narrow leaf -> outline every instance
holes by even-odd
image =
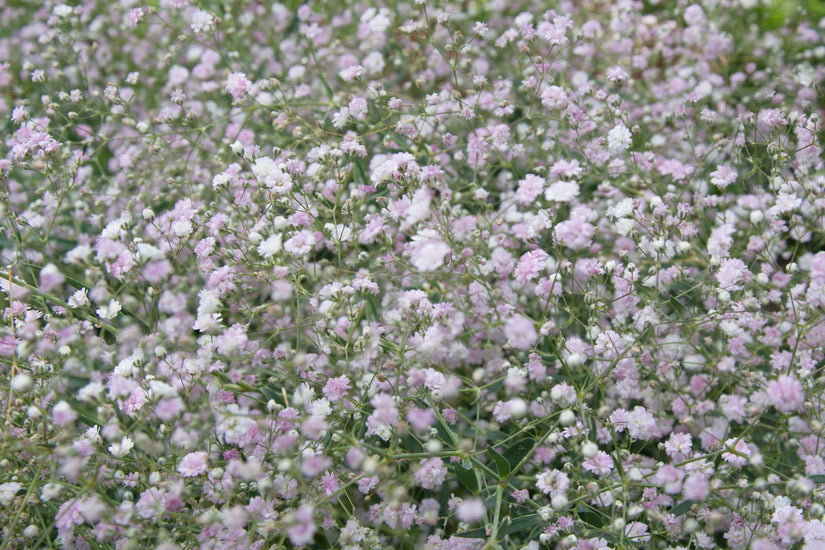
[[[477,494],[479,490],[478,481],[475,472],[472,468],[465,468],[456,464],[455,469],[457,478],[460,484],[472,493]]]
[[[512,520],[505,530],[507,535],[527,531],[537,525],[542,521],[538,514],[530,514],[518,517]]]
[[[689,500],[684,500],[673,507],[670,511],[674,516],[678,516],[684,514],[689,511],[694,502],[695,501]]]
[[[494,462],[500,479],[502,479],[508,475],[511,471],[510,465],[506,458],[494,449],[491,447],[487,447],[486,451],[488,455]]]
[[[535,441],[531,438],[525,438],[515,443],[502,453],[504,457],[509,463],[511,470],[518,465],[521,461],[533,448]]]
[[[482,527],[460,533],[456,533],[455,536],[460,538],[483,539],[487,537],[486,528]]]

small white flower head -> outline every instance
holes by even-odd
[[[96,425],[89,428],[85,431],[85,437],[89,440],[94,443],[100,443],[102,439],[99,432],[101,428]]]
[[[277,233],[270,236],[266,239],[260,242],[257,250],[260,255],[265,258],[270,258],[282,250],[282,233]]]
[[[71,6],[64,4],[60,4],[53,7],[52,14],[58,17],[62,18],[67,17],[72,14],[73,10]]]
[[[123,436],[120,443],[114,443],[108,447],[108,451],[116,458],[121,458],[127,455],[134,446],[132,439],[126,436]]]
[[[0,505],[9,506],[17,494],[24,486],[18,482],[8,482],[6,483],[0,484]]]
[[[107,305],[102,306],[96,310],[96,314],[103,320],[110,320],[116,317],[121,310],[121,305],[116,299],[111,299]]]
[[[33,380],[31,376],[25,373],[21,373],[15,375],[11,382],[11,387],[13,391],[17,393],[21,393],[26,392],[31,390],[33,386]]]
[[[632,135],[629,129],[624,124],[620,124],[611,129],[608,135],[608,150],[611,154],[616,155],[620,154],[629,149],[632,143]]]
[[[194,14],[191,21],[190,26],[193,32],[197,34],[214,30],[215,26],[215,20],[212,14],[204,10],[197,10]]]
[[[562,426],[571,426],[575,424],[576,420],[576,416],[574,412],[569,409],[565,409],[560,413],[559,421]]]
[[[513,398],[509,403],[509,412],[511,417],[516,419],[521,418],[527,413],[528,409],[527,404],[524,399],[520,398]]]
[[[599,449],[597,444],[591,441],[587,441],[581,445],[581,449],[582,455],[586,458],[590,458],[594,457],[597,453]]]

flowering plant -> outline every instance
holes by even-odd
[[[0,152],[0,287],[4,307],[0,341],[0,408],[4,418],[0,456],[0,548],[498,548],[825,548],[825,402],[825,172],[822,130],[825,20],[795,12],[781,16],[753,0],[695,3],[563,1],[542,6],[521,1],[305,3],[52,0],[0,6],[0,112],[5,130]]]

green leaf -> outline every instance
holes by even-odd
[[[585,523],[595,528],[603,527],[606,522],[605,516],[599,513],[589,506],[580,505],[577,510],[578,517]]]
[[[495,508],[497,499],[498,497],[497,495],[494,491],[492,494],[488,496],[485,500],[485,505],[488,510],[491,510]]]
[[[285,405],[283,395],[280,386],[270,385],[266,385],[259,388],[259,390],[263,397],[268,400],[274,400],[277,404]]]
[[[530,514],[518,517],[512,520],[506,528],[504,532],[509,535],[531,529],[542,521],[538,514]]]
[[[498,532],[509,535],[528,531],[543,521],[537,514],[528,514],[514,519],[508,523],[506,520],[502,522]],[[486,538],[488,535],[485,527],[482,527],[456,534],[455,537],[468,538]]]
[[[418,442],[416,438],[409,434],[400,441],[400,448],[409,453],[422,453],[423,449],[422,445]]]
[[[456,465],[455,468],[457,478],[460,484],[472,493],[476,495],[479,491],[479,486],[475,471],[471,468],[466,468],[460,465]]]
[[[494,461],[498,474],[500,480],[508,475],[511,471],[510,465],[506,458],[491,447],[487,447],[486,451],[488,456]]]
[[[808,476],[810,480],[816,483],[825,483],[825,474],[815,474]]]
[[[497,430],[487,430],[484,434],[485,438],[489,441],[501,441],[506,439],[511,436],[501,431]]]
[[[487,537],[487,533],[486,528],[482,527],[459,533],[454,534],[457,537],[464,538],[479,539],[483,539]]]
[[[695,501],[689,500],[684,500],[673,507],[670,511],[674,516],[678,516],[684,514],[689,511],[694,502]]]
[[[502,453],[504,457],[510,465],[511,470],[517,466],[525,456],[533,450],[535,444],[535,440],[531,438],[525,438],[515,443]]]

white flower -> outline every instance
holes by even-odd
[[[61,17],[66,17],[72,14],[73,8],[65,4],[59,4],[53,8],[52,12],[54,16]]]
[[[87,261],[93,249],[87,244],[80,244],[65,254],[65,259],[66,263],[73,264],[81,264]]]
[[[57,483],[49,482],[42,487],[40,496],[41,500],[46,501],[52,500],[58,497],[62,494],[63,490],[63,486]]]
[[[325,418],[331,414],[332,410],[329,400],[325,398],[321,398],[311,402],[308,408],[308,412],[313,416],[321,419]]]
[[[578,183],[571,181],[558,181],[550,185],[545,191],[545,199],[549,201],[564,202],[571,202],[579,195],[580,189]]]
[[[121,310],[121,305],[116,299],[111,299],[108,305],[102,306],[96,310],[96,314],[103,320],[110,320],[117,316],[117,315]]]
[[[194,15],[190,24],[191,30],[197,34],[206,31],[210,31],[214,29],[214,18],[212,14],[204,10],[198,10]]]
[[[335,224],[327,223],[324,228],[331,236],[335,242],[350,242],[352,239],[352,232],[351,228],[343,224]]]
[[[89,440],[94,443],[98,443],[102,440],[99,431],[100,427],[96,425],[87,429],[85,433],[85,437]]]
[[[797,80],[802,86],[809,87],[815,82],[816,76],[815,72],[812,66],[808,63],[802,63],[804,64],[797,65],[795,69]]]
[[[441,240],[437,232],[430,229],[424,229],[412,238],[411,249],[411,262],[417,271],[423,272],[432,271],[441,267],[444,263],[444,258],[451,250],[449,245]]]
[[[268,258],[273,256],[282,250],[282,233],[277,233],[272,235],[260,243],[257,250],[262,257]]]
[[[18,491],[22,490],[23,484],[16,482],[8,482],[6,483],[0,484],[0,503],[4,506],[8,506],[12,501],[16,495]]]
[[[183,238],[187,236],[192,233],[193,227],[191,223],[187,220],[180,220],[175,222],[170,226],[173,232],[177,237]]]
[[[177,390],[172,386],[160,380],[152,380],[148,382],[149,389],[148,396],[152,399],[159,399],[167,397],[173,397],[177,395]]]
[[[199,304],[196,315],[201,316],[206,314],[218,312],[222,306],[219,293],[216,290],[202,289],[198,292],[199,300]]]
[[[114,443],[108,447],[108,451],[116,458],[121,458],[127,455],[134,446],[133,442],[128,436],[123,436],[120,443]]]
[[[123,226],[131,221],[131,215],[127,213],[122,215],[118,218],[108,223],[106,227],[101,232],[101,237],[106,239],[115,240],[119,239],[120,237]]]
[[[222,323],[223,319],[221,313],[207,313],[198,316],[195,322],[192,326],[193,330],[197,330],[200,332],[213,332],[223,328]]]
[[[77,400],[83,402],[91,402],[100,398],[105,388],[103,384],[99,382],[91,382],[79,390],[77,394]]]
[[[137,243],[136,248],[137,252],[136,256],[139,261],[156,261],[164,258],[165,254],[159,248],[147,243]]]
[[[611,154],[619,154],[629,149],[632,142],[632,135],[628,128],[622,124],[619,124],[612,129],[608,134],[608,149]]]
[[[212,180],[212,185],[215,190],[219,189],[219,188],[227,186],[231,178],[230,174],[221,173],[214,176]]]

